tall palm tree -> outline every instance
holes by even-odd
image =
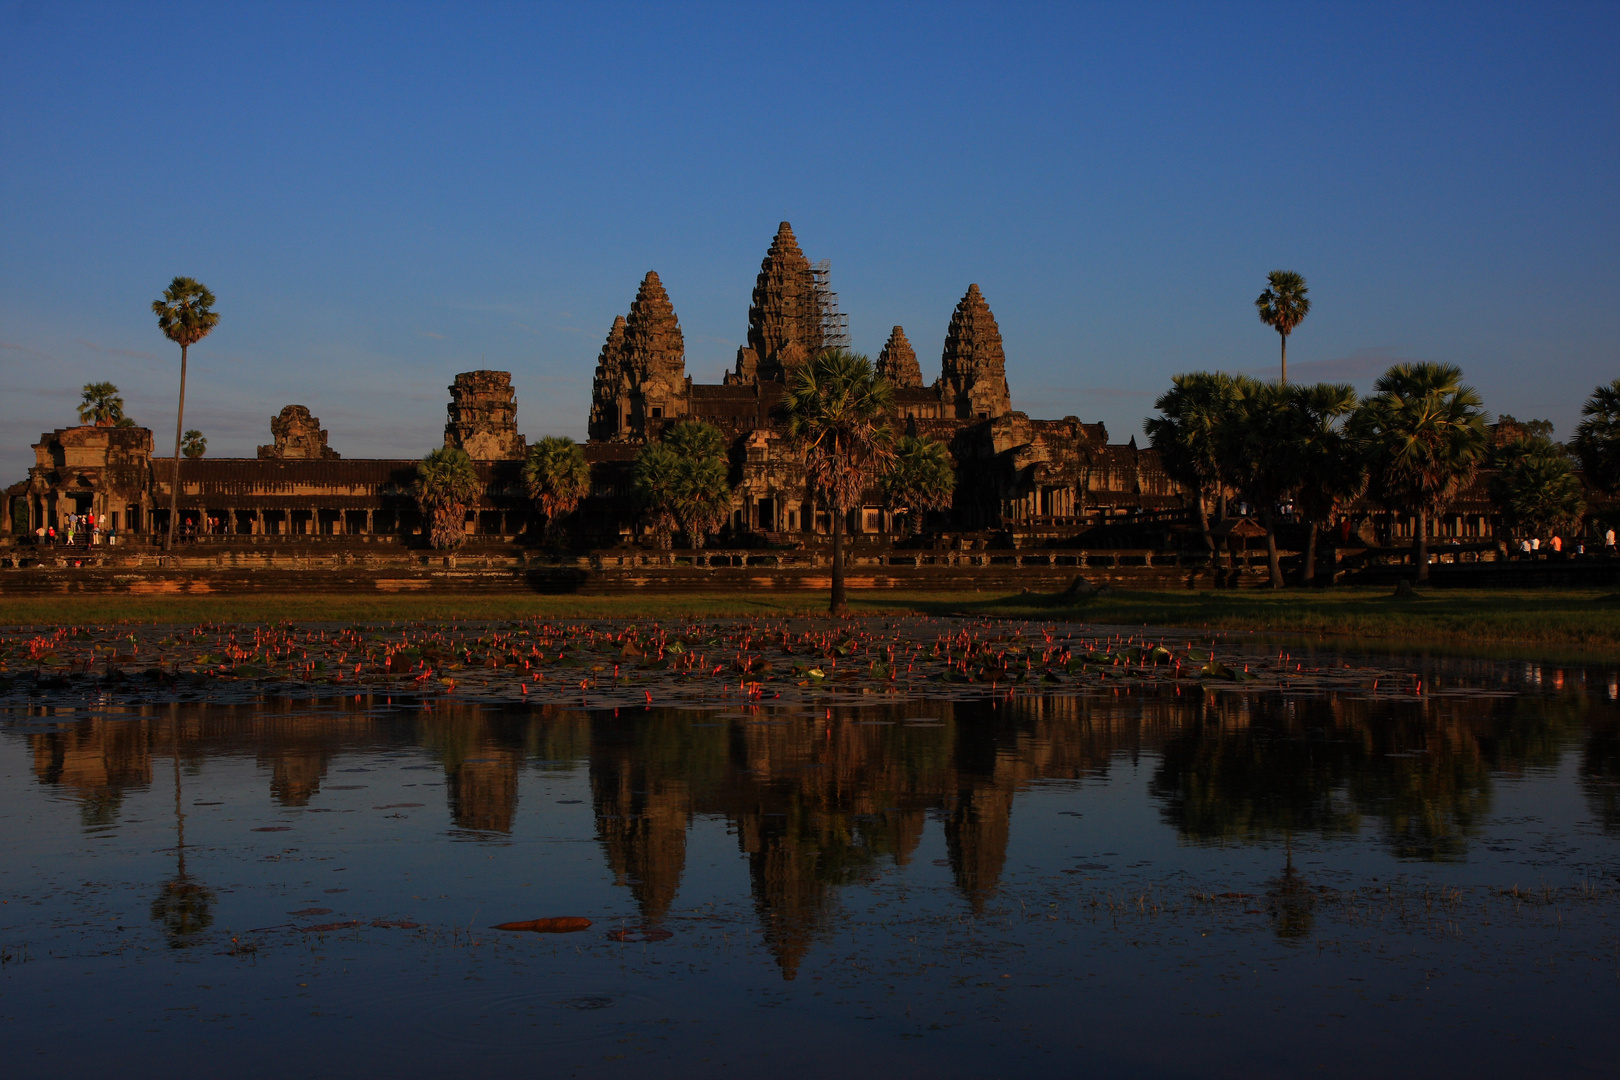
[[[880,485],[891,513],[905,513],[907,534],[914,534],[920,531],[924,515],[927,511],[943,509],[951,505],[955,484],[955,469],[947,447],[938,440],[908,435],[902,437],[895,447],[893,465],[881,478]]]
[[[671,535],[676,523],[675,510],[678,471],[681,459],[663,442],[653,442],[645,445],[638,451],[632,467],[633,486],[637,500],[645,513],[659,550],[667,550],[672,546]]]
[[[418,505],[428,522],[429,541],[434,548],[454,549],[466,541],[465,523],[467,511],[478,495],[481,485],[474,463],[467,451],[453,447],[442,447],[427,453],[417,467],[418,478],[412,490]]]
[[[1288,337],[1311,309],[1306,282],[1303,276],[1294,271],[1274,270],[1268,276],[1268,287],[1255,301],[1260,321],[1278,331],[1281,341],[1281,383],[1287,383],[1286,346]]]
[[[124,403],[117,386],[110,382],[86,383],[82,389],[82,399],[77,411],[81,424],[92,424],[99,427],[118,426],[118,422],[124,419],[123,410]]]
[[[1578,527],[1587,507],[1579,478],[1575,476],[1568,452],[1544,437],[1522,436],[1499,448],[1495,455],[1496,473],[1490,484],[1491,496],[1511,535],[1543,537]]]
[[[675,460],[667,466],[666,510],[679,524],[692,548],[703,549],[708,537],[723,525],[732,508],[733,492],[730,482],[730,463],[725,436],[717,426],[700,420],[688,419],[666,428],[662,436],[663,444]]]
[[[176,276],[160,298],[152,303],[152,310],[158,317],[159,327],[166,337],[181,347],[181,374],[173,470],[171,480],[171,502],[168,534],[164,550],[172,550],[178,522],[178,498],[180,487],[180,465],[188,349],[210,333],[218,323],[219,315],[211,310],[216,301],[214,294],[205,286],[191,278]]]
[[[1394,364],[1375,384],[1375,394],[1361,404],[1351,422],[1352,431],[1360,443],[1369,466],[1370,492],[1387,507],[1415,515],[1416,584],[1429,580],[1427,536],[1429,518],[1440,512],[1473,477],[1489,449],[1489,433],[1480,395],[1462,382],[1462,372],[1456,365],[1422,362]]]
[[[693,548],[702,549],[709,535],[717,531],[725,522],[732,508],[732,489],[730,484],[728,463],[724,457],[693,457],[679,456],[675,476],[674,512]]]
[[[535,501],[544,517],[543,541],[551,540],[556,520],[573,512],[590,489],[590,470],[582,448],[567,436],[546,436],[537,441],[529,450],[523,471],[524,482],[531,499]]]
[[[1307,526],[1307,545],[1301,578],[1306,585],[1314,581],[1317,541],[1321,526],[1362,493],[1366,485],[1366,467],[1357,446],[1348,434],[1346,423],[1359,404],[1355,390],[1351,385],[1323,383],[1297,388],[1295,407],[1299,413],[1298,444],[1290,450],[1298,454],[1300,483],[1295,497]]]
[[[1275,515],[1277,504],[1292,495],[1300,480],[1299,459],[1294,451],[1300,441],[1301,415],[1295,404],[1295,390],[1281,383],[1264,383],[1242,376],[1233,377],[1234,402],[1227,419],[1217,428],[1217,444],[1224,474],[1245,499],[1258,510],[1266,535],[1270,584],[1274,588],[1284,587],[1275,532]]]
[[[1582,409],[1583,418],[1578,425],[1572,444],[1587,480],[1595,487],[1607,493],[1620,492],[1620,378],[1611,383],[1597,387]]]
[[[1222,373],[1197,372],[1174,376],[1172,389],[1159,397],[1153,405],[1162,415],[1144,420],[1144,430],[1153,448],[1159,452],[1166,474],[1195,495],[1197,516],[1204,545],[1212,554],[1216,547],[1210,532],[1208,499],[1225,488],[1216,432],[1235,406],[1235,384],[1232,377]]]
[[[893,433],[886,420],[893,406],[893,387],[875,371],[868,357],[840,349],[828,349],[793,369],[790,385],[783,404],[788,435],[799,443],[810,481],[828,505],[832,524],[832,570],[830,610],[833,614],[846,614],[843,556],[844,514],[858,501],[868,484],[885,471],[893,456]]]

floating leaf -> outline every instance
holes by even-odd
[[[522,921],[509,922],[496,925],[494,929],[508,931],[546,933],[570,933],[587,929],[593,924],[590,919],[582,917],[548,917]]]

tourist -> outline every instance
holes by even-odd
[[[1614,528],[1609,528],[1605,534],[1605,548],[1606,552],[1612,554],[1616,545],[1616,536]]]
[[[1551,539],[1549,544],[1554,554],[1561,554],[1562,550],[1562,541],[1560,536],[1556,534]]]

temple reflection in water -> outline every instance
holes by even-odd
[[[747,859],[750,891],[766,942],[788,978],[835,913],[840,888],[913,859],[931,819],[940,823],[954,885],[976,913],[992,902],[1003,872],[1018,794],[1036,784],[1105,776],[1120,761],[1149,765],[1149,788],[1163,819],[1189,844],[1248,844],[1374,832],[1399,858],[1460,859],[1492,801],[1493,777],[1554,768],[1563,752],[1579,750],[1582,788],[1605,829],[1620,829],[1620,730],[1613,705],[1582,695],[1437,697],[1399,700],[1198,692],[1178,695],[928,702],[817,713],[762,710],[756,715],[651,709],[622,715],[436,703],[431,710],[391,711],[368,701],[107,709],[92,717],[36,707],[27,738],[38,781],[73,793],[87,831],[115,825],[125,792],[166,782],[153,774],[174,756],[176,783],[211,759],[251,759],[268,779],[269,799],[286,808],[310,804],[336,764],[352,755],[397,751],[426,755],[442,769],[449,821],[464,836],[496,839],[513,834],[524,769],[588,767],[597,838],[616,883],[628,889],[649,925],[667,916],[681,886],[691,825],[698,817],[724,820]],[[1297,933],[1310,904],[1291,865],[1271,884],[1282,912],[1279,934]]]

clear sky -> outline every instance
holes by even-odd
[[[1118,442],[1132,436],[1173,373],[1208,368],[1274,373],[1278,341],[1251,307],[1272,268],[1300,270],[1316,306],[1289,343],[1292,377],[1350,379],[1364,389],[1392,358],[1458,362],[1495,412],[1552,419],[1567,436],[1591,387],[1620,373],[1620,4],[1064,5],[154,4],[0,5],[0,483],[22,478],[40,431],[69,424],[83,382],[115,381],[135,418],[171,440],[179,361],[148,308],[172,275],[197,276],[219,295],[220,328],[192,352],[186,422],[209,435],[211,455],[251,455],[283,404],[308,404],[346,456],[419,455],[441,442],[448,384],[456,372],[485,366],[513,372],[522,431],[584,435],[593,365],[605,334],[649,268],[660,272],[685,330],[689,374],[713,382],[735,357],[758,264],[780,220],[790,220],[811,259],[828,258],[858,348],[876,354],[892,324],[903,324],[932,380],[951,311],[971,281],[980,284],[1003,329],[1014,405],[1036,416],[1102,420]]]

